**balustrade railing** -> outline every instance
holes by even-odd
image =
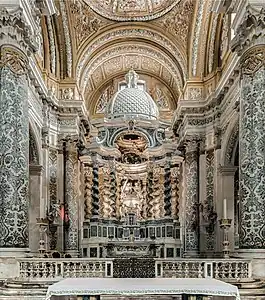
[[[112,277],[113,271],[113,265],[111,260],[101,259],[70,259],[38,259],[32,258],[30,259],[23,259],[19,260],[19,279],[24,280],[38,280],[55,281],[59,280],[63,278],[98,277]]]
[[[54,259],[34,258],[29,258],[27,259],[18,259],[19,271],[18,278],[19,280],[34,281],[57,281],[63,278],[98,277],[113,277],[113,259],[89,259],[81,258],[77,259],[67,258]],[[231,259],[227,260],[223,259],[214,260],[206,259],[154,259],[155,269],[155,277],[172,278],[214,278],[227,281],[236,281],[242,279],[251,278],[251,260],[235,259]]]
[[[251,278],[251,260],[233,259],[226,260],[222,259],[217,260],[203,259],[189,259],[185,260],[179,259],[174,260],[160,259],[156,259],[156,277],[173,278],[171,277],[180,278],[212,278],[230,281],[242,279]]]

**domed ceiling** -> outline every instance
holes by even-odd
[[[102,16],[112,20],[123,21],[138,21],[151,20],[159,17],[165,14],[175,6],[180,0],[92,0],[85,0],[90,7],[95,11]]]

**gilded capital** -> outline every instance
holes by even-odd
[[[0,49],[0,67],[7,67],[15,74],[20,76],[26,74],[28,71],[28,60],[25,54],[19,50],[15,48],[8,46],[2,46]]]
[[[252,75],[256,72],[263,66],[265,65],[265,45],[261,45],[252,48],[245,52],[241,58],[241,66],[242,74],[248,75]]]

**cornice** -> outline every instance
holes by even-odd
[[[205,130],[207,126],[212,125],[220,127],[220,119],[223,112],[223,102],[227,94],[229,93],[236,83],[240,73],[237,68],[239,63],[239,59],[235,53],[230,66],[226,68],[225,73],[223,73],[215,92],[209,96],[206,100],[202,101],[181,100],[177,109],[174,117],[173,126],[175,134],[179,135],[180,139],[183,139],[185,135],[189,132],[197,131],[198,134]],[[228,101],[227,99],[224,101]]]
[[[223,166],[221,164],[218,169],[220,173],[224,175],[225,176],[234,175],[238,168],[239,167],[236,167],[231,165],[227,165]]]

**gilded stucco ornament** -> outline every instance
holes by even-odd
[[[265,48],[264,46],[261,46],[253,48],[249,51],[245,52],[241,59],[241,65],[242,73],[246,75],[252,75],[258,71],[261,67],[265,65]]]
[[[28,69],[28,61],[25,55],[17,49],[9,47],[1,47],[0,50],[1,50],[0,63],[0,67],[3,67],[8,66],[9,68],[14,74],[19,75],[23,75],[27,73]]]
[[[154,19],[162,16],[172,9],[180,0],[136,0],[132,1],[126,0],[102,0],[98,0],[90,1],[86,0],[87,4],[95,11],[100,15],[109,19],[117,21],[146,21]]]

